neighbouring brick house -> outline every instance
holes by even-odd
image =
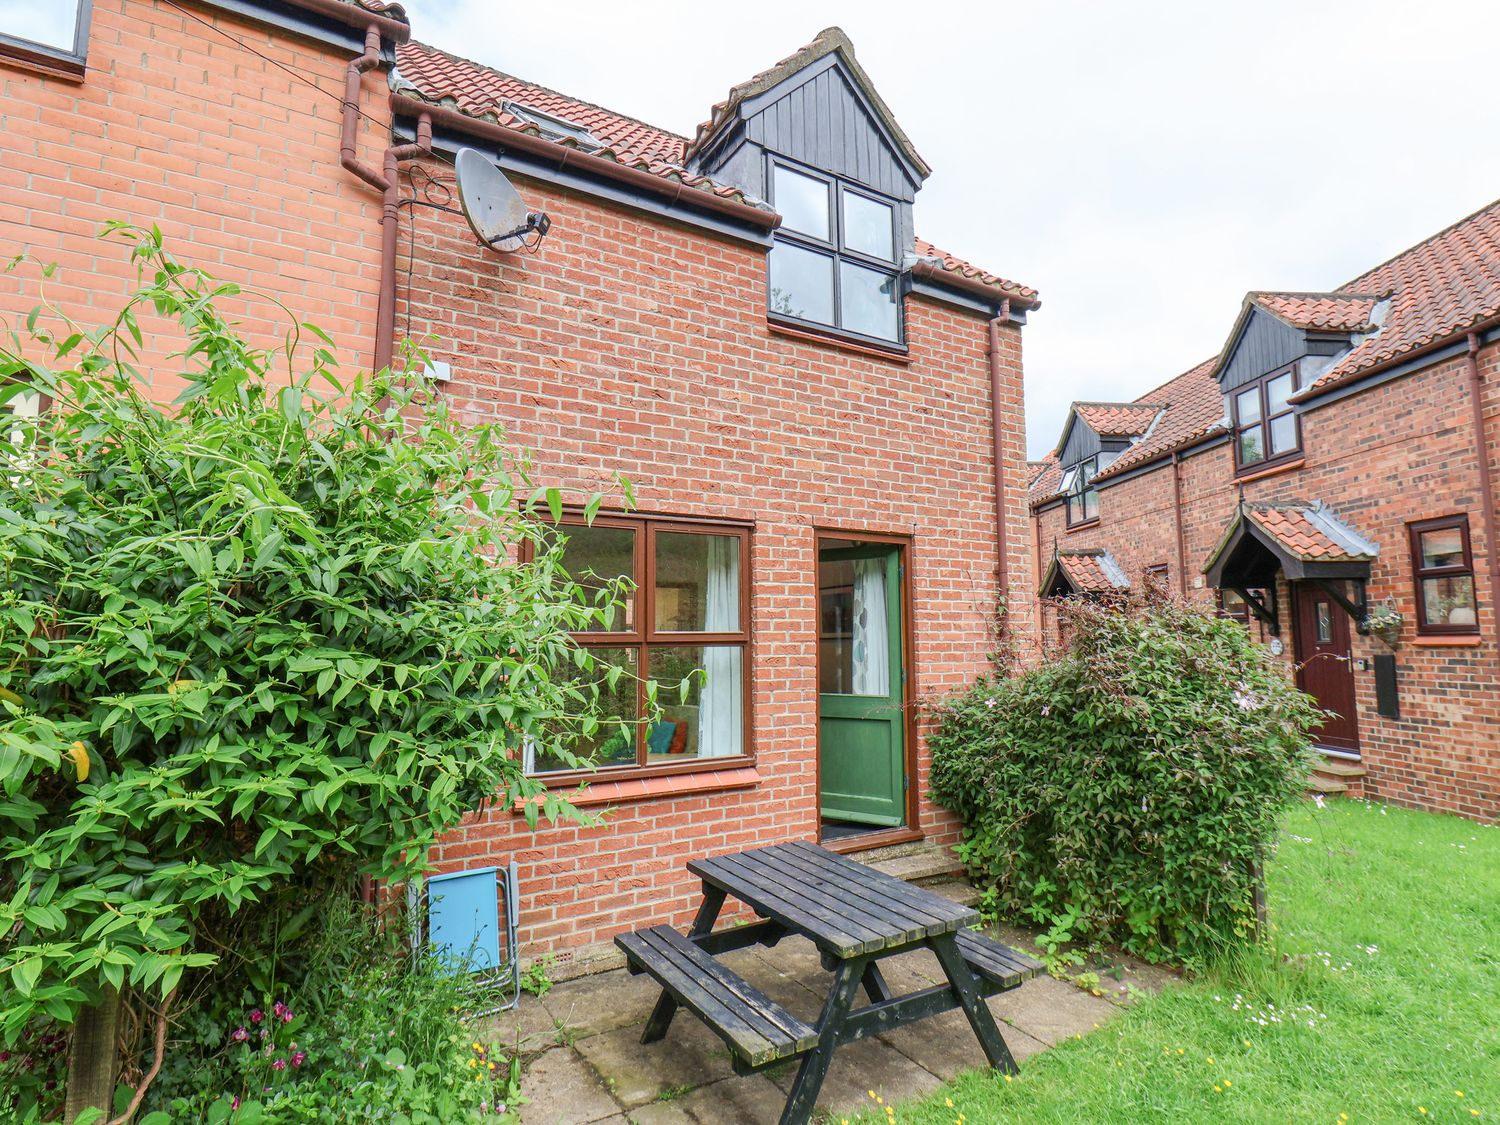
[[[692,693],[630,739],[601,737],[584,805],[609,814],[603,827],[527,827],[514,811],[490,808],[444,842],[433,859],[445,872],[519,860],[525,948],[578,956],[643,923],[688,920],[698,892],[687,858],[798,837],[853,850],[906,841],[956,842],[958,825],[925,797],[929,762],[919,700],[965,685],[988,666],[998,597],[1010,595],[1012,630],[1029,640],[1031,565],[1026,513],[1020,332],[1036,292],[966,264],[916,237],[911,209],[929,170],[836,29],[731,91],[692,138],[667,132],[412,41],[399,6],[319,0],[77,0],[88,52],[0,45],[0,71],[30,151],[5,205],[10,237],[63,264],[70,304],[106,306],[127,284],[110,252],[89,239],[108,217],[162,222],[178,254],[259,285],[384,362],[402,335],[423,340],[463,419],[501,422],[532,455],[532,477],[576,503],[629,477],[638,505],[605,512],[590,529],[569,516],[574,570],[633,577],[639,591],[612,631],[580,638],[605,664],[672,683],[698,669]],[[506,175],[551,227],[531,251],[500,252],[480,244],[463,216],[454,163],[461,151]],[[542,757],[525,765],[571,793],[581,779]],[[633,685],[615,703],[632,716],[642,705]],[[7,286],[0,307],[13,313],[26,302]]]
[[[1158,580],[1178,595],[1215,604],[1296,665],[1298,681],[1332,714],[1317,735],[1328,759],[1322,777],[1385,800],[1484,818],[1500,816],[1500,641],[1497,637],[1494,473],[1500,445],[1494,429],[1500,398],[1500,209],[1497,202],[1329,293],[1248,293],[1222,353],[1129,403],[1075,403],[1054,453],[1032,467],[1033,549],[1041,596],[1106,596]],[[1392,609],[1401,616],[1399,629],[1381,621]]]

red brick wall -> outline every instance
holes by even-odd
[[[1396,648],[1401,718],[1383,719],[1376,712],[1373,669],[1355,673],[1365,794],[1398,803],[1490,819],[1500,815],[1500,652],[1497,645],[1496,596],[1488,581],[1488,553],[1466,365],[1455,358],[1303,415],[1304,464],[1243,485],[1247,500],[1324,500],[1348,524],[1380,546],[1368,589],[1372,604],[1392,595],[1406,620]],[[1417,637],[1407,522],[1463,512],[1469,514],[1479,608],[1479,643],[1444,644]],[[1106,546],[1134,577],[1147,565],[1170,558],[1176,590],[1172,470],[1169,465],[1101,491],[1100,525],[1068,534],[1062,507],[1041,512],[1033,518],[1045,565],[1054,537],[1064,547]],[[1238,503],[1231,450],[1225,445],[1182,462],[1183,518],[1190,598],[1210,602],[1215,591],[1192,587]],[[1500,405],[1500,345],[1482,351],[1491,470],[1500,474],[1500,441],[1496,428]],[[1352,656],[1357,662],[1391,650],[1379,638],[1353,635]],[[1293,652],[1288,590],[1284,580],[1278,590],[1288,663]]]
[[[534,835],[510,812],[489,811],[439,849],[442,865],[520,859],[526,944],[559,951],[585,946],[647,922],[688,920],[698,890],[683,866],[689,857],[817,834],[815,630],[815,528],[909,535],[915,652],[908,665],[921,700],[962,687],[986,667],[996,564],[986,327],[984,319],[914,297],[908,300],[909,364],[775,335],[767,330],[764,250],[527,182],[523,193],[554,220],[539,255],[498,255],[480,250],[460,220],[429,212],[417,219],[410,308],[398,304],[398,325],[416,338],[432,333],[431,355],[454,365],[449,393],[466,419],[504,422],[516,443],[533,451],[537,483],[563,487],[575,500],[610,485],[616,471],[632,479],[641,511],[753,521],[751,566],[754,789],[623,801],[603,828],[543,828]],[[1024,493],[1020,333],[1003,329],[1011,581],[1019,591],[1031,587]],[[919,826],[935,840],[956,841],[955,821],[922,799]],[[925,794],[929,757],[920,739],[918,791]]]
[[[61,267],[47,294],[85,326],[111,319],[136,281],[123,244],[95,236],[113,218],[161,228],[174,255],[220,276],[273,296],[341,341],[347,361],[369,361],[378,277],[379,197],[339,167],[340,101],[348,55],[195,5],[190,11],[230,37],[157,0],[94,0],[86,76],[80,81],[41,76],[0,59],[0,85],[6,153],[0,161],[0,255],[24,253]],[[277,343],[288,326],[282,313],[267,300],[247,297],[224,303],[259,344]],[[0,316],[12,320],[38,303],[38,268],[0,276]],[[158,363],[173,342],[156,340],[144,357],[158,398],[175,396],[174,366]],[[366,105],[384,109],[384,74],[366,75]],[[368,155],[377,158],[384,145],[376,126],[367,124]],[[319,90],[252,53],[251,48],[318,85]]]

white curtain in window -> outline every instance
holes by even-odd
[[[887,558],[858,559],[854,562],[852,654],[853,693],[857,695],[886,696],[890,694],[889,640],[886,575]]]
[[[704,650],[705,681],[700,693],[698,753],[700,757],[728,757],[741,755],[743,710],[740,652],[736,647],[706,646]],[[705,630],[711,632],[731,632],[739,629],[739,538],[713,535],[709,540],[705,616]]]

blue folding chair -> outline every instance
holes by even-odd
[[[415,916],[412,929],[414,944],[423,942],[422,921],[425,916],[425,941],[448,966],[471,972],[497,988],[501,1003],[481,1014],[491,1014],[517,1006],[520,980],[518,949],[519,884],[517,863],[511,862],[505,868],[491,867],[431,876],[420,890],[411,887],[409,901]]]

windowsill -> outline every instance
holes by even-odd
[[[1100,523],[1100,517],[1096,517],[1074,524],[1068,525],[1065,530],[1070,534],[1074,532],[1087,530],[1098,527]]]
[[[32,46],[0,35],[0,66],[8,66],[73,83],[80,83],[85,79],[86,67],[85,59]]]
[[[1478,633],[1473,634],[1433,635],[1425,635],[1414,638],[1412,642],[1415,646],[1428,647],[1476,647],[1482,644],[1482,638]]]
[[[779,320],[767,314],[767,327],[770,334],[800,341],[835,347],[842,350],[873,357],[904,365],[910,363],[909,351],[905,346],[892,345],[888,348],[845,334],[836,329],[814,330],[800,324],[794,325]]]
[[[760,777],[754,765],[742,765],[721,769],[700,769],[692,771],[599,780],[588,784],[582,792],[573,792],[561,783],[550,786],[552,791],[576,806],[592,806],[730,790],[753,788],[759,785]],[[511,813],[519,816],[523,810],[518,805]]]
[[[1298,456],[1290,460],[1266,466],[1253,467],[1249,470],[1238,473],[1235,478],[1236,483],[1247,483],[1305,467],[1305,456]]]

